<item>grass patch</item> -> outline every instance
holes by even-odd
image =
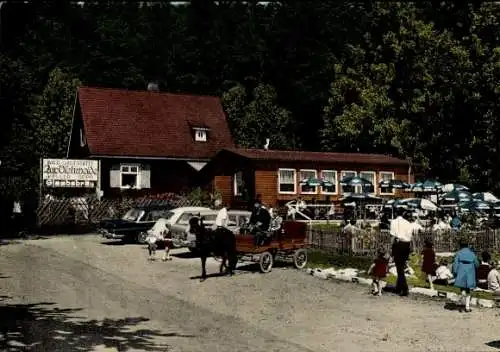
[[[327,231],[331,230],[331,231],[335,230],[339,230],[342,226],[340,223],[336,223],[333,222],[329,223],[311,223],[310,225],[313,230]]]
[[[315,250],[311,250],[308,254],[308,266],[311,267],[318,268],[316,267],[325,268],[333,267],[340,268],[353,268],[366,271],[369,267],[373,261],[373,258],[364,256],[353,256],[334,254],[330,254],[323,251]]]
[[[367,271],[369,267],[373,262],[373,258],[364,256],[353,256],[334,254],[330,254],[323,251],[315,250],[310,250],[308,254],[308,267],[313,268],[320,268],[324,269],[332,267],[339,268],[352,268]],[[425,274],[421,270],[422,256],[417,254],[412,254],[409,259],[409,264],[415,272],[415,276],[407,279],[409,286],[428,288],[430,287],[426,280]],[[495,296],[489,292],[473,291],[472,296],[477,298],[495,300]],[[460,294],[460,290],[452,286],[448,286],[434,285],[434,288],[439,291],[450,292]],[[390,275],[386,279],[386,283],[394,285],[396,282],[396,276]],[[453,262],[453,257],[447,258],[449,264]],[[360,274],[361,277],[366,277],[366,274]]]

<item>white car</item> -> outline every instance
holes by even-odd
[[[213,210],[209,209],[207,210],[203,210],[189,214],[187,213],[180,218],[174,223],[169,226],[172,235],[174,245],[177,247],[187,246],[191,251],[195,246],[195,235],[189,233],[188,228],[189,220],[193,217],[203,217],[204,226],[210,227],[214,225],[219,210]],[[235,233],[239,233],[239,228],[245,223],[249,221],[251,214],[249,211],[237,210],[228,210],[228,223],[227,228]]]

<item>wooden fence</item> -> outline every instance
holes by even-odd
[[[118,199],[106,199],[102,200],[81,198],[70,198],[46,200],[40,202],[36,212],[38,226],[42,227],[47,226],[58,226],[74,224],[83,225],[93,225],[98,224],[101,220],[120,217],[132,207],[136,206],[159,205],[165,205],[173,208],[185,206],[200,206],[202,202],[189,200],[180,196],[174,196],[163,199],[147,198],[132,199],[134,198]]]
[[[389,254],[392,244],[392,238],[388,232],[383,230],[359,231],[352,233],[343,233],[341,229],[337,229],[319,230],[311,227],[309,237],[310,247],[326,251],[335,254],[375,256],[379,249],[384,249]],[[435,252],[455,252],[458,248],[460,238],[466,238],[471,247],[478,252],[487,251],[494,253],[500,253],[500,230],[490,229],[476,231],[464,231],[457,233],[451,231],[441,232],[424,231],[414,234],[412,246],[414,252],[420,252],[423,248],[425,239],[429,239],[433,243]]]

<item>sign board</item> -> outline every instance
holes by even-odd
[[[42,180],[47,187],[68,187],[93,188],[97,185],[99,177],[99,168],[97,160],[84,160],[62,159],[43,159],[42,166]]]

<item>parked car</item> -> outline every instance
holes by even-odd
[[[203,210],[205,211],[194,212],[191,214],[186,213],[175,222],[174,222],[169,226],[174,242],[173,242],[176,247],[186,247],[192,251],[194,251],[196,239],[194,235],[187,233],[189,221],[193,216],[203,217],[203,222],[205,226],[210,227],[214,225],[219,210]],[[239,233],[239,228],[245,223],[249,221],[251,214],[249,211],[237,210],[228,210],[228,228],[235,233]]]
[[[163,218],[168,220],[169,224],[174,223],[185,213],[192,213],[211,209],[204,207],[184,207],[172,209],[169,205],[156,205],[154,206],[147,206],[133,207],[121,218],[101,221],[98,232],[108,239],[120,239],[129,242],[133,242],[144,243],[147,235],[147,230],[151,229],[159,218]]]

